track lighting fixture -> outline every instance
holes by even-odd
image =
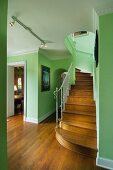
[[[43,47],[47,48],[46,42],[42,39],[35,33],[33,32],[31,28],[27,26],[18,19],[16,18],[18,17],[12,16],[13,21],[11,22],[10,23],[11,28],[13,25],[14,27],[15,22],[16,22],[20,25],[25,29],[31,33],[34,37],[41,41],[41,45],[40,48],[45,48]]]

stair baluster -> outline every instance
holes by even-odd
[[[72,65],[73,64],[71,64],[68,70],[68,72],[66,72],[66,75],[64,79],[60,88],[58,89],[57,87],[55,91],[54,90],[54,94],[56,101],[56,127],[58,127],[59,119],[63,120],[62,119],[62,112],[63,112],[65,108],[65,104],[67,100],[67,96],[69,95],[70,85],[70,74],[71,76],[70,72],[71,74]],[[59,113],[59,102],[60,104],[60,116]]]

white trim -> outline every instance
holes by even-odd
[[[10,66],[24,66],[26,62],[24,61],[18,61],[16,62],[11,62],[6,65]]]
[[[24,117],[24,121],[32,123],[38,124],[38,119],[35,119],[30,117],[26,117],[25,119]]]
[[[18,66],[24,66],[24,121],[26,119],[27,115],[27,61],[16,61],[18,62],[13,62],[6,64],[9,66],[15,67]]]
[[[19,51],[14,53],[10,53],[9,52],[8,57],[12,56],[11,57],[15,56],[16,57],[17,56],[29,54],[36,53],[38,53],[38,49],[32,49],[34,50],[23,51]]]
[[[54,113],[55,112],[50,112],[48,113],[47,113],[41,117],[39,118],[38,123],[40,123],[41,122]]]
[[[106,168],[112,170],[113,170],[113,160],[107,159],[101,157],[97,157],[96,161],[96,165],[101,167]]]

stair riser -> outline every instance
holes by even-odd
[[[72,110],[81,111],[94,111],[92,112],[96,111],[96,110],[95,106],[85,105],[86,106],[82,105],[76,105],[66,104],[65,107],[66,110],[74,111]]]
[[[82,74],[78,73],[74,75],[77,77],[84,77],[87,78],[85,77],[91,78],[93,77],[89,74]]]
[[[62,114],[69,114],[69,116],[72,114],[76,114],[79,115],[77,114],[82,115],[84,116],[84,115],[88,116],[92,116],[96,117],[96,114],[94,110],[94,112],[92,111],[74,111],[66,110],[62,112],[64,113]]]
[[[88,78],[80,77],[76,77],[75,80],[78,81],[91,82],[93,82],[93,78]]]
[[[84,78],[86,77],[76,77],[75,80],[78,81],[84,81],[89,82],[93,82],[93,79],[89,77]]]
[[[78,145],[75,145],[69,142],[64,139],[57,133],[56,136],[56,138],[61,145],[70,150],[74,152],[77,152],[78,153],[86,156],[87,154],[87,156],[96,158],[97,152],[97,151],[86,148]]]
[[[76,75],[75,78],[78,79],[83,79],[81,78],[85,79],[89,79],[93,80],[93,77],[87,75],[83,76],[85,75]]]
[[[88,86],[93,86],[93,83],[92,82],[80,81],[75,81],[75,86],[78,85],[85,86],[83,85]],[[73,87],[73,86],[72,85],[72,87]]]
[[[96,140],[94,137],[93,140],[92,139],[91,141],[92,137],[87,137],[86,141],[83,137],[81,141],[81,136],[79,137],[78,135],[77,139],[76,141],[76,136],[74,140],[72,137],[71,142],[74,146],[75,145],[77,144],[83,146],[83,147],[87,147],[87,146],[91,149],[92,149],[96,148]],[[70,142],[70,139],[65,136],[65,133],[62,137],[61,134],[56,133],[59,135],[60,138],[60,136],[67,141]]]
[[[82,128],[92,130],[96,130],[96,124],[92,123],[89,122],[89,123],[84,122],[86,123],[83,122],[79,122],[71,121],[67,121],[67,123],[73,125],[71,126],[76,126]],[[62,119],[62,121],[63,121],[63,120]]]
[[[91,92],[86,91],[88,92],[85,91],[81,91],[71,90],[70,93],[70,95],[73,95],[76,96],[74,95],[78,96],[76,95],[80,96],[84,96],[89,97],[89,96],[93,97],[93,93]]]
[[[89,86],[83,85],[85,86],[81,85],[75,85],[77,86],[73,86],[72,89],[73,90],[93,90],[93,86]]]
[[[63,114],[63,119],[66,123],[66,120],[69,121],[67,120],[75,122],[74,121],[74,120],[77,121],[81,122],[85,122],[96,123],[96,117],[92,116],[81,115],[73,114],[68,115],[70,114]]]
[[[96,134],[96,130],[87,129],[78,127],[76,126],[72,126],[68,124],[67,124],[64,122],[60,122],[59,126],[61,126],[59,127],[65,130],[67,130],[74,133],[74,132],[79,133],[84,135],[84,134],[89,136],[96,137],[97,133]]]
[[[86,103],[91,104],[95,104],[94,100],[89,98],[80,98],[72,97],[68,97],[67,104],[68,102],[73,104],[76,103],[83,103],[86,104],[84,103],[88,104]]]

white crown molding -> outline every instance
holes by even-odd
[[[101,167],[106,168],[112,170],[113,170],[113,160],[107,159],[101,157],[97,157],[96,161],[96,165]]]
[[[96,13],[100,16],[107,14],[113,13],[113,7],[107,7],[109,8],[96,9],[95,8]]]
[[[17,56],[29,54],[35,53],[39,53],[38,52],[39,49],[34,49],[32,50],[31,50],[27,51],[29,50],[25,51],[20,51],[13,53],[8,53],[8,57],[12,57],[15,56],[16,57]]]

